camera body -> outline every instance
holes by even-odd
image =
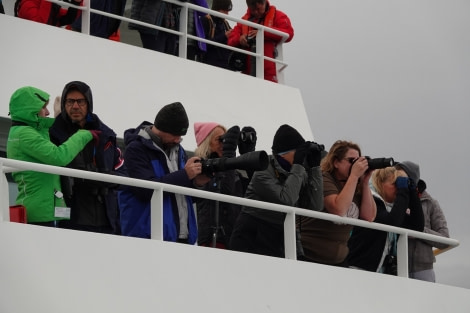
[[[309,152],[313,152],[320,151],[318,152],[324,151],[325,148],[323,144],[318,144],[314,142],[308,142],[307,141],[308,145],[307,151]]]
[[[246,37],[247,39],[247,43],[250,47],[255,46],[256,42],[256,36],[248,36]]]
[[[383,168],[390,167],[395,165],[395,162],[393,158],[371,158],[367,156],[366,157],[368,164],[369,170],[381,169]]]

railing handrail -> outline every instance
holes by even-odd
[[[82,28],[81,32],[89,35],[90,25],[90,14],[93,13],[139,25],[180,36],[180,39],[186,38],[225,48],[232,51],[236,51],[248,55],[256,57],[256,76],[259,78],[264,78],[264,64],[263,60],[268,60],[280,66],[277,70],[278,74],[278,79],[280,83],[284,83],[282,72],[288,65],[283,59],[283,43],[289,38],[289,34],[272,28],[235,17],[193,4],[186,2],[182,2],[175,0],[162,0],[182,7],[182,13],[180,16],[180,30],[178,31],[147,23],[102,11],[94,9],[90,7],[90,0],[83,0],[83,5],[79,6],[60,0],[45,0],[66,7],[72,7],[82,11]],[[187,33],[186,21],[189,13],[189,9],[224,18],[231,21],[244,24],[254,28],[258,29],[258,34],[256,37],[256,52],[254,52],[218,43],[214,41],[192,35]],[[264,32],[268,32],[280,36],[282,39],[277,46],[279,58],[272,58],[264,56]],[[179,57],[186,58],[187,40],[180,40],[180,44]]]
[[[8,185],[2,187],[6,180],[6,173],[18,171],[29,170],[93,180],[97,180],[122,185],[127,185],[155,190],[154,195],[160,195],[164,192],[175,193],[245,206],[249,206],[267,210],[286,213],[286,220],[284,225],[286,258],[296,259],[295,234],[295,219],[296,215],[309,217],[378,230],[400,234],[398,249],[398,266],[399,276],[408,277],[408,251],[407,247],[408,237],[432,241],[448,245],[449,247],[439,251],[442,253],[459,246],[458,240],[425,233],[403,228],[356,219],[346,217],[342,217],[332,214],[283,205],[270,203],[221,194],[190,188],[156,182],[120,176],[99,173],[29,162],[4,158],[0,158],[0,168],[5,177],[0,177],[0,194],[2,199],[0,214],[0,221],[5,221],[9,214],[9,200]],[[161,215],[163,203],[152,200],[151,211],[157,210],[158,214],[153,214],[151,223],[152,239],[161,239],[162,219],[157,218]],[[156,208],[154,205],[161,206]]]

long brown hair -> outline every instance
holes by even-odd
[[[344,158],[348,150],[351,149],[357,150],[359,152],[359,156],[361,156],[361,151],[359,145],[353,142],[341,140],[337,140],[331,147],[328,153],[323,159],[321,163],[321,170],[333,174],[334,170],[335,170],[334,163],[336,160],[340,160]]]

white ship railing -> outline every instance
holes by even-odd
[[[0,222],[9,222],[9,189],[6,173],[28,170],[108,182],[123,185],[128,185],[155,190],[151,202],[151,239],[158,240],[163,240],[163,192],[168,192],[203,198],[279,212],[287,213],[284,224],[285,252],[285,258],[296,260],[295,217],[298,215],[321,219],[339,223],[343,223],[389,232],[400,234],[398,242],[397,256],[398,276],[408,277],[408,238],[411,237],[446,244],[449,248],[438,251],[441,253],[459,246],[459,241],[452,239],[401,228],[355,219],[293,207],[258,201],[220,194],[194,189],[178,186],[131,178],[98,173],[34,163],[2,158],[0,158],[0,168],[2,174],[0,178]]]
[[[117,15],[94,9],[90,7],[90,0],[83,0],[82,6],[78,6],[59,0],[46,0],[66,7],[73,7],[82,11],[81,17],[82,19],[82,33],[90,34],[90,14],[92,13],[101,15],[144,26],[150,28],[174,34],[179,36],[179,57],[186,58],[188,39],[204,42],[216,46],[239,52],[256,57],[256,77],[264,79],[264,60],[275,62],[277,73],[279,83],[284,83],[284,70],[288,65],[283,59],[283,44],[290,36],[286,33],[255,23],[228,15],[186,2],[174,0],[162,0],[166,2],[181,6],[180,21],[179,31],[172,30],[162,27]],[[245,24],[258,30],[256,38],[256,51],[253,52],[225,45],[190,34],[187,31],[189,9],[201,12],[224,18],[233,22]],[[264,32],[268,32],[283,37],[277,47],[277,56],[275,59],[264,56]]]

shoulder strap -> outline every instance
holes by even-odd
[[[207,14],[206,17],[209,23],[208,39],[213,39],[215,34],[215,24],[210,14]]]
[[[12,125],[10,126],[27,126],[29,125],[25,123],[20,121],[16,121],[12,120]]]

